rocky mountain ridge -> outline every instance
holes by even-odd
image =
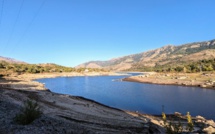
[[[80,67],[87,68],[104,68],[112,70],[126,70],[139,67],[139,66],[154,67],[158,65],[176,64],[187,62],[191,62],[200,60],[205,59],[215,58],[215,40],[211,40],[209,41],[197,42],[180,45],[179,46],[169,45],[156,49],[145,52],[140,53],[121,57],[112,59],[107,61],[91,61],[77,66],[79,69]]]

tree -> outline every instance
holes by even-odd
[[[177,72],[181,72],[183,69],[184,68],[179,66],[175,68],[176,73]]]
[[[4,66],[1,62],[0,64],[0,68],[4,68]]]
[[[213,71],[214,70],[212,64],[210,63],[207,68],[207,71]]]

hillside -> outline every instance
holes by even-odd
[[[89,72],[87,73],[102,74],[108,74],[108,71],[104,70],[105,69],[91,68],[88,69],[84,68],[79,68],[75,69],[75,68],[58,65],[53,63],[35,64],[31,64],[20,62],[11,62],[6,60],[2,60],[1,62],[0,60],[0,78],[4,76],[12,75],[31,74],[37,74],[41,73],[41,74],[45,73],[49,73],[55,75],[53,74],[58,73],[62,74],[60,76],[64,74],[62,73],[84,73]],[[68,75],[70,74],[66,74],[64,75]],[[58,74],[57,76],[59,76]]]
[[[125,56],[118,58],[113,59],[106,61],[91,61],[77,66],[77,68],[83,67],[86,68],[104,68],[112,70],[137,70],[138,68],[145,67],[152,67],[170,65],[179,65],[184,63],[195,62],[206,59],[206,60],[215,58],[215,40],[209,40],[211,41],[198,42],[190,43],[177,46],[171,45],[166,46],[153,50],[141,53]]]
[[[12,58],[4,57],[0,56],[0,62],[3,61],[10,63],[23,64],[27,63],[26,62],[20,61]]]

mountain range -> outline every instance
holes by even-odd
[[[210,59],[215,58],[215,38],[214,40],[199,42],[195,42],[176,46],[172,45],[168,45],[160,48],[144,52],[121,57],[105,61],[91,61],[78,65],[77,68],[102,68],[112,70],[116,70],[120,71],[127,70],[134,70],[142,66],[147,67],[152,67],[166,65],[172,65],[184,63],[193,62],[205,59]]]
[[[173,66],[188,63],[195,62],[206,59],[215,59],[215,38],[214,40],[199,42],[188,43],[186,44],[176,46],[172,45],[168,45],[160,48],[144,52],[120,57],[105,61],[90,61],[76,66],[76,68],[96,68],[112,70],[118,71],[131,70],[137,70],[140,68],[147,67],[166,66],[164,65]],[[26,62],[21,61],[11,58],[4,57],[0,56],[0,61],[5,61],[9,63],[24,64],[26,64]]]

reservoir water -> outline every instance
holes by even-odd
[[[35,80],[45,84],[46,88],[50,89],[53,92],[72,95],[77,96],[81,96],[86,98],[91,99],[106,105],[117,108],[133,111],[137,111],[141,113],[154,114],[161,114],[162,110],[162,105],[164,105],[164,109],[165,113],[170,113],[179,112],[185,114],[189,111],[192,116],[200,115],[206,117],[207,119],[211,119],[215,120],[215,90],[199,88],[197,87],[189,87],[175,86],[163,85],[147,84],[131,82],[120,81],[120,79],[124,78],[129,76],[82,76],[78,77],[65,77],[51,78],[41,79]]]

